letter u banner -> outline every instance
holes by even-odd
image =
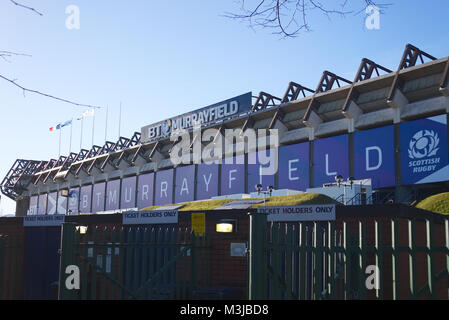
[[[441,115],[433,117],[404,123],[400,125],[401,145],[402,184],[406,185],[417,184],[421,184],[449,180],[448,142],[447,125],[447,120],[446,115]]]

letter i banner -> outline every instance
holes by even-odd
[[[441,115],[435,117],[402,123],[400,126],[402,181],[404,185],[429,183],[449,180],[448,142],[447,127],[447,120],[446,115]]]

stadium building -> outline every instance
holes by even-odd
[[[17,159],[0,185],[2,193],[16,202],[16,216],[113,212],[159,206],[232,195],[242,197],[255,191],[254,186],[260,183],[265,187],[272,185],[278,194],[287,194],[319,188],[334,182],[337,176],[343,181],[370,181],[350,198],[343,199],[347,205],[363,198],[363,203],[384,203],[389,201],[410,203],[428,195],[446,190],[449,185],[448,128],[449,92],[448,75],[449,57],[438,59],[411,45],[407,45],[397,69],[391,70],[367,59],[363,59],[353,81],[345,79],[329,71],[324,71],[315,90],[295,82],[290,82],[284,95],[279,97],[263,92],[256,97],[249,93],[170,119],[144,127],[130,138],[124,138],[56,159],[36,160]],[[276,129],[279,135],[278,170],[270,175],[260,176],[260,165],[249,162],[251,151],[233,156],[237,163],[230,163],[174,165],[169,157],[179,140],[170,139],[170,132],[182,128],[190,131],[195,142],[193,123],[201,123],[201,131],[213,128],[223,133],[226,129]],[[333,198],[342,199],[345,188]]]

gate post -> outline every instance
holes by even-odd
[[[249,249],[249,292],[248,296],[250,300],[262,300],[267,299],[267,243],[267,214],[263,213],[253,212],[254,213],[249,213],[250,217]]]
[[[5,239],[1,234],[0,236],[0,300],[6,299],[7,298],[6,293],[4,293],[5,286],[3,281],[8,275],[4,275],[4,265],[6,260],[5,257],[5,249],[4,251],[5,245]]]
[[[75,244],[76,237],[76,224],[72,223],[62,223],[61,239],[60,260],[59,278],[58,295],[58,300],[72,300],[76,299],[77,295],[77,290],[67,288],[66,282],[67,276],[66,272],[67,266],[76,265],[76,258],[75,251],[76,243]]]

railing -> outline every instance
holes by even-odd
[[[250,287],[249,298],[254,299],[292,299],[307,300],[336,299],[394,299],[449,299],[449,219],[394,219],[382,218],[370,220],[284,223],[267,223],[265,214],[252,214],[251,219],[252,230],[259,229],[259,235],[253,234],[249,237],[257,237],[258,241],[252,241],[250,249]]]
[[[361,205],[369,204],[373,203],[369,201],[373,198],[369,197],[365,199],[364,198],[365,194],[363,193],[356,193],[352,198],[346,199],[344,194],[342,194],[336,198],[334,200],[339,202],[345,205]]]
[[[391,200],[394,201],[395,195],[395,191],[391,191],[385,195],[384,193],[374,192],[371,196],[367,198],[367,202],[369,202],[373,204],[384,204]]]
[[[210,270],[209,266],[207,238],[198,236],[178,227],[142,227],[134,226],[118,228],[89,228],[87,234],[81,234],[75,230],[75,224],[63,223],[61,266],[59,283],[65,284],[67,276],[65,270],[66,266],[75,265],[80,269],[80,290],[71,290],[63,285],[59,287],[59,299],[69,300],[76,299],[86,300],[121,299],[149,299],[153,300],[192,299],[195,291],[207,282]]]

